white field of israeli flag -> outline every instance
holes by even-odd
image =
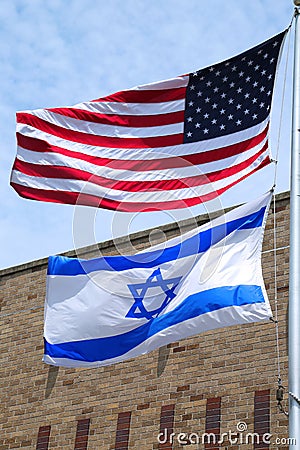
[[[44,332],[45,347],[43,361],[52,365],[70,367],[96,367],[115,363],[147,353],[171,342],[195,335],[208,330],[270,319],[272,315],[263,281],[261,265],[261,251],[264,228],[272,193],[268,193],[257,200],[236,208],[214,220],[185,234],[132,256],[111,256],[88,260],[81,260],[57,256],[49,257]]]

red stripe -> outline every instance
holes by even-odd
[[[220,195],[236,184],[270,163],[269,157],[267,157],[257,168],[229,185],[223,188],[210,193],[203,196],[181,200],[168,201],[164,202],[141,203],[119,202],[86,194],[80,194],[73,192],[57,191],[53,191],[31,188],[27,187],[11,182],[11,185],[20,196],[25,198],[49,202],[53,202],[67,204],[74,204],[97,207],[112,210],[116,210],[124,212],[136,212],[140,211],[144,212],[151,211],[160,211],[190,207],[213,199]]]
[[[184,110],[171,113],[150,115],[128,115],[106,114],[97,113],[74,108],[52,108],[47,110],[63,116],[74,118],[79,120],[116,126],[116,125],[120,126],[141,128],[144,127],[160,126],[183,122],[184,120]]]
[[[153,160],[116,160],[83,154],[79,152],[75,152],[59,147],[53,146],[46,141],[30,137],[17,133],[17,141],[19,146],[25,149],[38,152],[48,152],[55,153],[85,161],[100,166],[108,166],[114,169],[125,170],[140,171],[161,170],[175,168],[186,167],[192,164],[195,165],[221,160],[221,159],[236,155],[248,150],[261,143],[268,133],[268,125],[263,132],[252,138],[245,141],[222,148],[194,154],[164,158]]]
[[[49,178],[70,179],[84,181],[99,185],[106,189],[110,189],[130,192],[136,192],[167,191],[203,185],[223,179],[235,174],[248,167],[263,153],[268,149],[267,142],[261,150],[250,158],[240,163],[227,168],[206,174],[200,174],[195,176],[178,179],[143,181],[131,181],[110,179],[78,169],[60,166],[41,165],[28,163],[17,159],[14,164],[13,169],[17,170],[27,175],[36,177]]]
[[[50,123],[43,119],[34,116],[28,113],[22,113],[17,113],[17,122],[32,126],[42,131],[70,141],[95,146],[99,146],[111,148],[151,148],[178,145],[183,143],[183,133],[172,135],[154,137],[138,138],[140,137],[132,138],[109,137],[90,134],[64,128],[54,124]]]
[[[105,97],[99,98],[92,101],[93,102],[111,102],[134,103],[157,103],[166,102],[184,99],[186,94],[186,87],[182,87],[180,88],[176,88],[156,90],[127,90],[118,92]]]

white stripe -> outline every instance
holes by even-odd
[[[128,138],[134,138],[138,137],[140,138],[164,136],[183,133],[184,128],[184,124],[183,122],[160,126],[144,127],[131,127],[116,125],[101,124],[73,118],[42,109],[31,111],[31,115],[46,121],[51,125],[53,124],[66,129],[69,130],[92,135],[111,137]]]
[[[264,152],[257,160],[248,167],[238,173],[224,179],[206,185],[168,191],[166,190],[146,192],[134,192],[122,191],[111,189],[107,189],[92,183],[79,180],[69,179],[44,178],[29,176],[15,170],[12,173],[11,181],[21,185],[37,189],[42,189],[58,191],[67,191],[93,195],[102,198],[111,199],[120,202],[124,201],[141,203],[171,201],[174,200],[181,200],[189,198],[199,197],[220,189],[242,178],[256,168],[268,156],[268,152]]]
[[[189,164],[187,167],[187,162],[183,160],[182,163],[184,167],[177,167],[174,169],[160,169],[149,171],[145,170],[140,172],[129,170],[112,169],[109,165],[101,166],[78,159],[55,153],[49,153],[35,152],[18,147],[17,159],[32,164],[36,164],[46,166],[54,166],[67,167],[85,171],[95,175],[115,180],[134,181],[147,181],[179,179],[203,175],[207,175],[212,172],[223,170],[238,164],[248,159],[262,149],[268,138],[265,138],[262,143],[245,152],[224,159],[197,165]],[[147,162],[145,162],[143,167],[147,167]]]
[[[189,75],[183,75],[173,78],[169,79],[142,85],[137,86],[127,90],[152,90],[169,89],[185,87],[188,85],[189,79]]]
[[[72,151],[94,156],[116,160],[144,160],[159,159],[169,157],[189,155],[205,152],[216,149],[235,144],[253,137],[262,132],[269,121],[269,116],[265,121],[246,130],[240,131],[226,136],[220,137],[205,141],[201,141],[189,144],[189,143],[173,146],[156,148],[126,149],[100,147],[82,144],[59,138],[51,134],[43,132],[31,126],[19,123],[17,125],[17,132],[25,136],[38,139],[45,140],[51,145],[63,148]]]
[[[97,113],[107,114],[130,115],[153,115],[169,113],[183,111],[185,107],[185,99],[171,101],[158,103],[131,103],[109,102],[83,102],[73,106],[74,108]],[[33,111],[24,111],[30,113]]]
[[[166,329],[148,339],[128,352],[118,357],[97,362],[86,362],[78,360],[73,360],[65,358],[57,358],[53,359],[45,354],[43,357],[43,361],[49,364],[67,367],[97,367],[111,364],[123,361],[127,359],[139,356],[147,353],[169,343],[183,339],[192,335],[197,335],[203,332],[228,326],[269,320],[272,316],[270,309],[267,303],[261,303],[259,304],[252,304],[241,306],[233,306],[210,312],[189,320],[180,323]]]

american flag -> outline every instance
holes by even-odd
[[[80,204],[128,212],[175,209],[190,206],[213,199],[253,173],[270,163],[268,136],[272,95],[278,60],[286,31],[233,58],[200,70],[168,80],[141,86],[70,107],[40,109],[17,113],[17,154],[12,171],[11,184],[20,196],[37,200],[70,204]]]

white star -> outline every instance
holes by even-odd
[[[219,76],[221,72],[219,71],[218,71],[214,74],[217,76]]]
[[[236,107],[236,109],[241,109],[241,104],[238,104]]]
[[[196,70],[194,73],[193,71],[193,76],[198,76],[198,72]]]
[[[217,122],[216,118],[215,120],[214,118],[211,122],[212,124],[216,124]]]
[[[210,67],[209,70],[211,72],[213,72],[214,71],[214,67]]]
[[[209,80],[206,84],[207,87],[211,86],[211,84],[212,84]]]
[[[209,116],[208,112],[207,114],[206,112],[203,117],[206,118],[210,117]]]
[[[200,97],[202,96],[202,92],[200,91],[198,91],[197,96]]]
[[[246,79],[246,82],[249,82],[251,78],[251,77],[248,76]]]
[[[258,82],[254,82],[253,85],[253,87],[256,87],[258,84]]]
[[[202,76],[198,79],[201,81],[203,81],[205,77],[203,76]]]
[[[265,59],[268,57],[268,53],[265,53],[263,57]]]
[[[213,91],[215,92],[215,93],[219,91],[219,88],[217,87],[215,87]]]
[[[257,65],[253,68],[257,71],[258,70],[260,66],[258,65]]]
[[[196,113],[200,113],[201,112],[201,108],[198,107],[196,110]]]
[[[192,117],[188,117],[187,121],[188,119],[188,122],[192,122],[193,118]]]
[[[271,95],[271,91],[269,90],[267,93],[268,97],[269,96]]]
[[[242,70],[239,74],[239,77],[241,77],[245,74],[244,73]]]
[[[257,103],[257,98],[253,98],[252,103],[254,103],[252,104]]]
[[[225,112],[224,108],[223,110],[222,108],[220,111],[220,114],[224,114]]]
[[[189,103],[189,106],[193,106],[194,104],[191,100]]]
[[[259,106],[261,107],[259,108],[263,108],[264,106],[264,102],[261,102]]]
[[[249,110],[247,108],[244,112],[244,114],[249,114]]]
[[[210,99],[208,96],[205,100],[206,104],[207,103],[211,100]]]
[[[254,63],[253,62],[251,59],[248,63],[248,66],[250,66]]]
[[[257,54],[261,54],[262,52],[262,50],[260,50],[260,52],[259,50]]]
[[[265,75],[266,74],[266,70],[262,70],[264,71],[261,71],[261,75]]]
[[[264,92],[265,91],[265,87],[263,85],[260,89],[261,92]]]
[[[270,60],[270,64],[274,62],[274,58],[273,58]]]
[[[235,66],[233,66],[232,69],[232,71],[236,71],[237,67]]]
[[[228,62],[226,62],[225,66],[229,66],[231,64]]]
[[[232,120],[233,119],[233,115],[231,113],[228,117],[228,120]]]
[[[196,128],[199,128],[200,127],[200,123],[197,122],[195,125]]]
[[[273,43],[273,47],[275,47],[279,44],[278,43],[277,41]]]
[[[252,119],[253,117],[253,120],[257,118],[257,114],[253,114]]]
[[[237,90],[237,93],[241,93],[242,92],[242,88],[239,87]]]
[[[268,76],[268,80],[271,80],[272,79],[272,75],[271,74]]]
[[[188,132],[187,135],[187,137],[192,137],[192,132]]]
[[[221,98],[225,98],[226,97],[226,93],[222,93]]]
[[[236,125],[241,125],[241,120],[237,120],[236,123]]]
[[[205,135],[206,134],[207,134],[209,130],[205,128],[203,131]]]
[[[225,77],[223,77],[222,81],[225,82],[229,79],[228,78],[226,75]]]
[[[192,84],[190,87],[190,90],[194,90],[195,88],[194,84],[193,86]]]
[[[213,110],[214,109],[216,109],[218,105],[215,103],[212,105]]]
[[[235,83],[233,82],[230,83],[230,88],[233,88],[235,85]]]
[[[220,127],[220,130],[224,130],[225,129],[225,125],[223,123]]]
[[[248,93],[246,93],[244,97],[247,98],[249,98],[250,94]]]
[[[231,98],[230,98],[228,102],[230,104],[232,104],[234,100]]]

